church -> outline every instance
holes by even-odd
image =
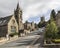
[[[23,30],[24,29],[22,21],[22,11],[19,6],[19,4],[18,2],[16,9],[14,10],[14,14],[12,15],[8,15],[10,16],[0,18],[0,37],[6,37],[6,35],[9,35],[14,33],[18,33],[20,31],[18,30]]]
[[[31,23],[27,23],[27,24],[22,22],[23,19],[22,19],[22,11],[21,8],[19,7],[19,3],[17,5],[16,9],[14,10],[14,14],[13,15],[9,15],[10,16],[2,17],[2,18],[0,18],[0,37],[6,37],[7,35],[11,35],[11,34],[18,33],[18,35],[20,35],[20,33],[24,33],[24,30],[28,30],[27,28],[30,28],[30,30],[34,30],[35,29],[35,25],[34,22]],[[26,27],[28,27],[26,28]],[[25,24],[26,24],[26,25]],[[27,31],[26,32],[27,32]]]

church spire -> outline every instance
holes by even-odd
[[[22,11],[20,7],[19,6],[19,1],[17,4],[16,10],[14,12],[15,17],[19,27],[18,26],[19,30],[23,27],[21,27],[22,25]]]
[[[17,4],[17,8],[15,9],[20,9],[19,5],[19,1]]]

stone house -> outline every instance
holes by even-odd
[[[35,27],[35,23],[33,22],[31,22],[31,29],[33,32],[36,28]]]
[[[8,35],[12,33],[18,32],[18,25],[14,16],[15,15],[11,15],[6,17],[0,18],[0,37],[6,37],[7,33]]]
[[[58,11],[58,13],[56,15],[56,23],[59,28],[60,26],[60,11]]]
[[[29,23],[31,22],[26,21],[24,24],[24,30],[28,30],[26,32],[34,31],[35,29],[35,23],[33,22]]]

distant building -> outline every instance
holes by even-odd
[[[56,23],[59,28],[60,26],[60,11],[58,11],[58,13],[56,15]]]
[[[41,18],[41,22],[45,22],[45,17],[43,15]]]
[[[60,29],[60,12],[59,10],[56,14],[54,10],[52,10],[50,16],[51,14],[50,19],[51,19],[51,15],[56,23],[57,27],[59,27]],[[50,21],[51,20],[48,21],[49,23]]]
[[[24,29],[27,30],[33,31],[35,28],[35,23],[33,22],[29,23],[31,22],[26,21],[24,24]]]
[[[33,22],[31,22],[31,29],[32,31],[36,29],[35,27],[35,23]]]
[[[41,28],[46,26],[46,24],[45,17],[43,16],[39,18],[41,18],[41,20],[38,24],[38,27]]]

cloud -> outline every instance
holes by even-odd
[[[56,11],[60,10],[60,0],[19,0],[20,7],[22,8],[23,11],[23,22],[25,22],[26,20],[29,20],[29,21],[35,21],[35,19],[38,19],[38,15],[40,18],[41,16],[45,16],[45,19],[48,20],[49,19],[49,16],[52,9],[55,9]],[[7,16],[7,15],[13,14],[14,11],[14,8],[16,8],[16,5],[17,5],[18,1],[17,0],[0,0],[0,16]],[[29,18],[35,18],[35,19],[30,20]],[[37,18],[36,18],[37,17]],[[37,22],[37,21],[36,21]],[[38,22],[39,22],[39,21]]]
[[[27,20],[30,22],[34,21],[34,23],[39,23],[40,21],[40,17],[38,16],[34,16],[36,17],[31,17]]]
[[[38,11],[38,7],[40,6],[39,2],[38,4],[32,5],[27,7],[24,12],[23,15],[24,18],[26,19],[27,19],[32,16],[33,17],[38,15],[39,13],[40,15],[40,11]],[[25,16],[26,17],[24,17],[24,16]]]
[[[24,19],[25,17],[24,22],[26,20],[30,20],[27,18],[38,16],[38,15],[43,16],[44,15],[47,21],[49,18],[49,16],[52,9],[58,10],[60,9],[58,9],[60,5],[60,1],[58,0],[33,0],[31,3],[30,0],[26,6],[25,11],[23,16],[25,16]]]
[[[1,11],[0,16],[0,17],[7,16],[14,13],[13,12],[13,11],[16,6],[17,2],[16,3],[17,0],[12,1],[14,0],[0,0],[0,13]],[[2,13],[3,14],[1,14],[1,13]]]

